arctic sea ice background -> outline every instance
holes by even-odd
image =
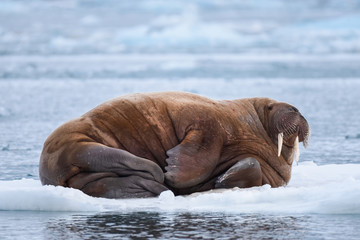
[[[203,239],[357,239],[360,234],[360,107],[360,1],[356,0],[234,1],[200,0],[190,1],[141,0],[137,1],[95,0],[54,1],[45,0],[19,1],[1,0],[0,5],[0,239],[106,239],[110,238]],[[44,140],[59,125],[82,114],[101,103],[116,96],[138,92],[171,91],[192,92],[215,99],[231,99],[261,96],[288,102],[296,106],[308,120],[312,133],[308,149],[301,148],[300,162],[293,165],[292,178],[288,186],[277,188],[265,186],[255,188],[218,190],[184,196],[175,196],[170,192],[164,192],[158,198],[146,199],[113,200],[90,197],[75,189],[41,185],[38,173],[39,158]]]

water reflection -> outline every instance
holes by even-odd
[[[309,217],[305,216],[289,216],[235,215],[220,213],[165,213],[151,212],[117,213],[112,213],[102,213],[91,216],[77,215],[73,215],[72,219],[52,221],[48,222],[45,229],[45,234],[47,238],[62,238],[103,239],[107,238],[136,239],[224,239],[247,239],[251,238],[274,239],[304,238],[303,223],[308,221]]]
[[[236,214],[216,212],[209,213],[171,212],[106,212],[94,214],[88,213],[45,212],[9,211],[0,211],[0,240],[27,239],[140,239],[348,239],[359,239],[360,233],[360,215],[286,215]]]

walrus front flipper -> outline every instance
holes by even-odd
[[[245,188],[257,186],[262,186],[262,179],[261,168],[259,162],[255,158],[249,157],[239,161],[235,164],[217,179],[215,186],[215,188],[232,188],[234,187]]]
[[[91,196],[97,197],[112,198],[137,198],[154,197],[158,196],[162,192],[168,190],[164,185],[152,180],[147,179],[137,176],[118,177],[113,173],[81,173],[69,179],[68,183],[69,187],[76,188]]]
[[[169,164],[165,168],[167,172],[165,174],[165,180],[168,185],[177,188],[185,188],[194,186],[205,180],[210,176],[218,161],[223,145],[221,136],[217,135],[210,135],[210,130],[199,130],[195,129],[188,132],[184,140],[178,145],[166,152],[168,157],[165,161]]]

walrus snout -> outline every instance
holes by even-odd
[[[275,144],[277,143],[278,147],[278,156],[280,156],[283,145],[290,148],[298,149],[298,143],[301,142],[303,143],[304,147],[307,147],[310,134],[310,130],[309,125],[307,121],[302,115],[297,108],[293,106],[286,103],[274,103],[276,104],[271,104],[268,108],[271,118],[270,130],[270,134],[274,140]]]
[[[300,114],[295,115],[291,114],[287,114],[289,115],[282,117],[276,130],[277,134],[283,134],[283,138],[284,142],[287,146],[291,147],[295,144],[294,142],[297,137],[299,142],[303,142],[304,147],[307,147],[310,131],[309,126],[305,118]]]
[[[275,141],[277,141],[278,158],[282,155],[286,158],[289,163],[292,163],[292,161],[298,162],[300,154],[299,145],[301,141],[306,149],[310,135],[310,130],[309,125],[307,121],[301,114],[297,109],[291,106],[286,106],[287,104],[281,108],[273,115],[273,119],[274,123],[273,125],[275,129],[273,131],[276,135]],[[287,151],[283,152],[282,151],[283,146],[286,146]]]

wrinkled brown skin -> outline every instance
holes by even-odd
[[[114,198],[153,197],[168,189],[172,190],[175,194],[185,194],[217,188],[250,187],[269,184],[273,187],[283,186],[290,180],[294,141],[296,135],[302,141],[309,135],[309,128],[306,121],[293,106],[266,98],[252,98],[227,101],[216,101],[190,93],[172,92],[127,95],[111,100],[100,105],[78,118],[65,123],[54,131],[45,142],[41,156],[39,172],[42,184],[57,185],[79,189],[92,196]],[[284,131],[284,145],[281,156],[277,157],[277,134]],[[293,126],[291,131],[284,129]]]

